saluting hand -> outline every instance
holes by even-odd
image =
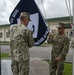
[[[49,31],[49,37],[53,36],[52,35]]]
[[[55,60],[56,61],[60,61],[62,59],[60,57],[56,57]]]

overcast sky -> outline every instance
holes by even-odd
[[[44,10],[43,10],[42,3],[41,3],[41,0],[35,0],[36,3],[36,2],[42,13],[42,12],[45,18],[56,18],[56,17],[64,17],[64,16],[69,16],[68,11],[67,11],[67,8],[65,3],[65,0],[42,0],[43,1]],[[9,17],[12,11],[12,12],[15,7],[18,3],[20,0],[0,0],[0,26],[1,24],[8,24],[9,23]],[[71,7],[72,7],[72,0],[70,0],[71,1]],[[45,11],[45,14],[44,14]],[[68,1],[68,0],[67,0]],[[46,15],[46,16],[45,16]]]

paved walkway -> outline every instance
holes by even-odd
[[[47,62],[42,60],[43,59],[37,58],[32,58],[30,61],[30,75],[49,75],[49,66]]]
[[[37,58],[31,58],[30,61],[30,71],[29,75],[49,75],[49,66],[47,62],[42,60],[43,59]],[[2,75],[12,75],[11,68],[11,60],[9,59],[3,59],[2,62],[1,67],[2,65],[1,69],[2,67]]]
[[[29,49],[30,57],[37,58],[41,58],[50,59],[52,46],[46,47],[41,47],[37,46],[39,47],[35,46]],[[66,62],[72,62],[73,60],[73,48],[69,48],[69,53],[68,51]],[[10,53],[10,46],[8,45],[1,45],[1,52],[6,53]]]

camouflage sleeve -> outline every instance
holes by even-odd
[[[68,38],[69,37],[66,37],[64,43],[63,50],[59,56],[61,58],[64,56],[66,56],[69,50],[69,46],[70,42]]]
[[[10,57],[13,57],[13,44],[14,44],[13,40],[10,40],[10,51],[11,49],[10,53]]]
[[[47,38],[47,42],[48,44],[52,44],[53,42],[53,34],[52,36]]]
[[[32,31],[29,30],[28,37],[28,46],[31,47],[34,45],[34,39],[33,38]]]

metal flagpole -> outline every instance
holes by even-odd
[[[1,43],[0,44],[0,75],[1,73]],[[1,38],[0,37],[0,42],[1,42]]]
[[[73,25],[72,26],[73,36],[74,38],[74,0],[73,1]],[[74,75],[74,47],[73,49],[73,75]],[[73,40],[73,42],[74,42],[74,41]]]

